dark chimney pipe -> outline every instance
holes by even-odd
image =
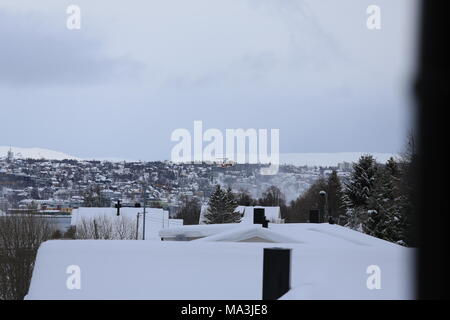
[[[263,224],[265,220],[265,209],[263,208],[254,208],[253,221],[254,224]]]
[[[289,291],[291,278],[290,274],[291,268],[291,249],[281,248],[264,248],[263,275],[263,285],[262,300],[277,300]]]

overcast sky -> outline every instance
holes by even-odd
[[[339,1],[331,0],[192,0],[114,1],[98,0],[46,1],[0,0],[0,145],[49,148],[83,158],[108,157],[142,160],[162,160],[170,158],[170,151],[175,143],[170,141],[171,132],[179,127],[193,130],[193,120],[202,120],[205,128],[256,128],[280,128],[280,152],[285,153],[308,152],[400,152],[404,144],[413,108],[410,95],[416,49],[415,36],[418,24],[416,2],[411,0],[380,1],[350,0]],[[366,28],[366,9],[371,3],[381,7],[382,30],[373,31]],[[81,7],[81,30],[67,30],[66,25],[66,7],[75,3]]]

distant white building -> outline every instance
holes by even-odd
[[[6,160],[9,161],[13,161],[14,159],[14,154],[11,148],[10,148],[8,152],[7,151],[7,155]]]
[[[138,236],[141,240],[143,229],[143,222],[144,218],[143,216],[144,208],[126,207],[122,207],[120,210],[120,216],[117,216],[117,209],[109,207],[103,208],[92,208],[83,207],[72,210],[71,226],[76,226],[80,224],[85,220],[103,219],[106,218],[112,221],[119,219],[120,217],[124,217],[134,224],[135,222],[137,228]],[[160,240],[159,234],[159,230],[169,228],[183,226],[183,219],[169,219],[169,212],[159,208],[146,208],[145,223],[145,240]]]
[[[350,171],[352,168],[353,164],[350,162],[340,162],[342,163],[338,163],[338,169],[342,171]]]

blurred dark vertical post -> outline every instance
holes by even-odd
[[[254,208],[253,223],[256,224],[263,224],[265,220],[265,209],[263,208]]]
[[[290,290],[290,282],[291,278],[290,274],[291,266],[291,249],[279,248],[264,248],[263,275],[263,287],[262,300],[277,300]]]
[[[320,214],[319,210],[315,209],[309,211],[309,223],[320,223]]]
[[[115,215],[120,216],[120,208],[122,207],[121,202],[121,200],[117,200],[117,205],[116,203],[115,207],[117,210],[117,214]]]
[[[419,142],[419,163],[418,178],[420,197],[420,201],[417,205],[419,218],[418,224],[420,237],[418,267],[418,298],[423,299],[449,299],[448,272],[450,268],[448,261],[449,251],[449,239],[450,231],[448,205],[443,206],[448,200],[448,185],[443,187],[443,184],[448,183],[448,157],[446,153],[449,145],[445,133],[445,128],[449,126],[449,118],[445,111],[449,103],[448,70],[448,61],[450,57],[448,46],[448,1],[431,1],[421,2],[422,8],[419,62],[416,89],[418,106]]]

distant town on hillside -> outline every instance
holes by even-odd
[[[294,200],[301,195],[319,178],[327,178],[335,169],[340,178],[344,180],[348,177],[352,167],[350,162],[343,162],[335,167],[317,167],[282,165],[278,173],[272,176],[264,176],[260,174],[261,165],[245,164],[223,165],[223,163],[207,164],[176,164],[168,161],[160,162],[121,162],[99,161],[28,159],[17,158],[11,151],[6,157],[0,159],[0,210],[28,209],[34,207],[45,210],[56,210],[60,213],[69,212],[74,208],[86,205],[84,197],[87,190],[94,187],[98,188],[104,200],[103,206],[112,206],[120,199],[124,205],[132,206],[138,203],[143,204],[144,196],[148,206],[163,207],[169,211],[171,216],[176,215],[185,198],[196,198],[202,203],[206,203],[215,185],[219,184],[236,192],[245,191],[255,198],[261,197],[264,191],[273,186],[279,188],[287,202]]]

